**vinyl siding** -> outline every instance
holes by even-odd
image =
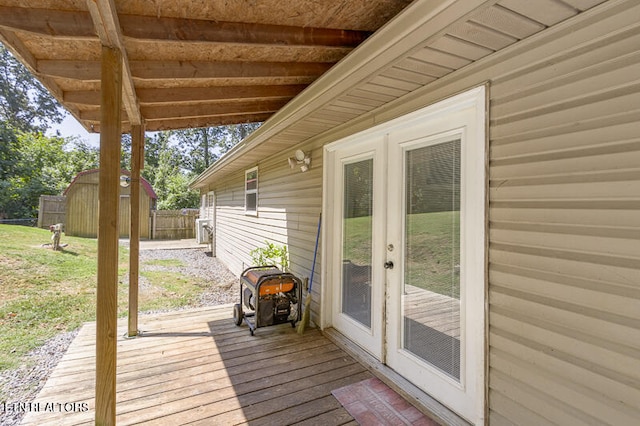
[[[491,49],[481,42],[471,43],[447,35],[391,68],[404,67],[412,61],[425,61],[452,68],[466,67],[435,80],[437,68],[413,67],[417,82],[434,76],[434,81],[331,132],[334,140],[402,115],[485,82],[489,93],[488,342],[488,422],[493,425],[639,424],[640,413],[640,3],[629,1],[611,1],[585,14],[569,20],[491,55]],[[399,80],[378,80],[349,94],[382,104],[389,89],[412,90],[401,81],[407,75],[384,73]],[[470,19],[477,21],[507,13],[503,7],[526,8],[530,2],[503,2]],[[522,31],[537,32],[536,27],[517,25]],[[520,16],[521,24],[532,23]],[[385,90],[373,86],[383,82]]]
[[[614,13],[559,32],[559,39],[511,57],[505,53],[501,71],[490,78],[489,295],[489,420],[491,424],[637,424],[640,420],[640,127],[640,32],[638,7],[629,2]],[[604,31],[604,22],[615,31]]]
[[[244,170],[235,173],[215,184],[216,204],[216,256],[228,266],[232,273],[239,276],[243,269],[252,265],[250,251],[258,247],[263,247],[266,241],[288,245],[291,272],[301,278],[310,277],[313,261],[318,219],[322,203],[322,150],[320,146],[302,148],[306,152],[311,152],[312,162],[310,170],[302,174],[298,168],[290,169],[286,158],[293,155],[293,151],[286,151],[281,154],[257,164],[258,168],[258,216],[244,215]],[[313,292],[314,302],[320,299],[320,256],[318,256],[314,275]],[[312,306],[312,319],[317,319],[317,303]]]
[[[429,105],[480,84],[489,85],[488,289],[487,417],[490,425],[597,424],[627,425],[640,424],[640,2],[611,0],[576,16],[578,12],[603,2],[596,0],[545,0],[546,8],[526,0],[504,0],[470,17],[471,24],[459,27],[404,58],[367,83],[355,85],[330,105],[353,110],[356,117],[344,125],[343,110],[329,107],[290,127],[281,137],[305,132],[310,123],[328,131],[311,139],[316,144],[329,143]],[[246,253],[264,238],[278,237],[300,252],[293,268],[310,268],[315,237],[314,216],[320,210],[320,195],[314,204],[309,194],[320,194],[320,155],[314,151],[312,173],[287,175],[285,152],[274,162],[261,163],[260,218],[242,216],[242,175],[236,175],[237,186],[226,188],[226,219],[218,218],[218,225],[227,227],[226,242],[232,250],[228,258],[240,268],[239,253]],[[492,32],[477,33],[474,25],[490,23],[508,37],[496,37]],[[308,188],[301,184],[301,178],[312,183]],[[293,232],[303,222],[306,229]]]
[[[491,425],[586,424],[632,425],[640,422],[640,14],[640,3],[629,1],[613,1],[491,55],[488,48],[446,36],[407,59],[423,60],[436,47],[469,61],[470,65],[440,78],[335,130],[332,134],[342,136],[397,117],[485,82],[489,87],[489,170],[488,385],[488,420]],[[500,5],[527,8],[527,1],[510,1]],[[409,90],[402,82],[384,81],[385,86]],[[449,57],[439,53],[432,58],[441,62]],[[376,100],[363,90],[357,95]]]

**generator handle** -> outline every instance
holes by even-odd
[[[247,268],[241,273],[241,277],[243,277],[247,274],[246,273],[252,270],[263,269],[270,269],[268,268],[278,269],[276,265],[264,265],[260,266],[252,266]]]

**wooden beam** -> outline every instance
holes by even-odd
[[[292,84],[290,85],[276,85],[234,86],[167,88],[137,89],[137,94],[140,104],[184,103],[205,102],[224,100],[264,100],[269,98],[294,97],[309,85],[303,84]],[[82,105],[100,105],[100,92],[95,90],[65,91],[63,98],[64,102]]]
[[[246,101],[219,103],[202,103],[191,105],[175,105],[170,108],[166,106],[142,106],[141,111],[146,120],[170,119],[196,117],[227,116],[233,116],[241,114],[256,114],[268,112],[273,113],[285,105],[291,98],[263,101]],[[80,116],[81,120],[96,121],[100,115],[100,110],[96,109],[92,109],[81,112]]]
[[[132,145],[131,166],[130,199],[130,227],[129,244],[130,248],[129,265],[129,301],[128,308],[129,312],[128,321],[128,336],[133,337],[138,335],[138,305],[139,263],[140,229],[140,172],[143,167],[144,161],[144,126],[136,125],[131,128]]]
[[[96,31],[92,22],[91,17],[88,13],[79,11],[66,11],[62,10],[33,8],[0,6],[0,25],[18,30],[31,32],[37,34],[58,37],[83,38],[96,38]]]
[[[235,124],[264,122],[274,114],[273,112],[267,112],[256,114],[240,114],[234,115],[214,116],[168,119],[145,120],[145,128],[146,132],[155,131],[192,128],[221,126]],[[82,121],[95,132],[100,134],[100,121]],[[122,128],[129,133],[131,127],[127,121],[123,121]]]
[[[146,127],[147,131],[155,131],[192,128],[220,126],[234,124],[246,123],[263,122],[274,114],[268,111],[268,113],[252,114],[244,114],[221,116],[202,117],[175,119],[168,119],[152,120],[150,119],[146,121]]]
[[[216,62],[194,61],[130,61],[131,77],[151,80],[156,79],[194,79],[284,77],[308,76],[317,77],[321,75],[332,67],[333,63],[323,63],[307,62],[303,63],[289,62],[240,62],[222,61]],[[100,81],[99,61],[57,60],[37,60],[37,71],[42,74],[56,77],[89,81]]]
[[[123,35],[138,39],[176,41],[251,44],[344,47],[356,47],[369,36],[372,32],[322,28],[300,27],[239,22],[227,22],[193,19],[130,15],[120,15]]]
[[[169,88],[163,89],[138,89],[139,101],[146,104],[157,103],[201,102],[220,100],[245,100],[254,99],[256,100],[269,98],[294,97],[309,85],[304,84],[292,84],[288,85],[278,85],[230,86],[208,87]]]
[[[118,251],[119,228],[118,224],[120,191],[119,186],[121,141],[122,57],[118,49],[102,47],[102,85],[100,152],[99,200],[97,299],[95,422],[96,425],[115,425],[116,401],[116,363],[117,329]]]
[[[134,77],[144,79],[161,79],[236,78],[275,77],[300,76],[319,76],[331,68],[332,63],[299,62],[248,62],[220,61],[216,62],[196,61],[131,61],[131,69]]]
[[[372,32],[324,28],[301,27],[252,23],[212,21],[208,20],[121,14],[117,17],[120,27],[96,28],[92,22],[92,16],[96,10],[90,14],[83,11],[67,11],[50,9],[0,6],[0,25],[11,28],[48,36],[77,38],[96,37],[98,31],[102,31],[101,39],[104,43],[103,34],[110,41],[109,45],[118,46],[117,41],[119,37],[113,30],[121,27],[122,36],[145,40],[251,44],[304,46],[355,47],[365,40]],[[96,3],[99,10],[108,3],[100,1]]]
[[[283,99],[260,101],[247,101],[216,103],[202,103],[194,105],[175,105],[170,108],[163,106],[152,106],[142,107],[142,112],[147,119],[178,118],[209,116],[238,115],[239,114],[255,114],[267,112],[274,112],[286,105],[291,98],[283,98]]]
[[[121,52],[123,64],[123,84],[124,96],[123,94],[124,105],[130,122],[134,125],[142,125],[142,118],[136,96],[134,83],[132,78],[125,46],[123,42],[117,12],[115,7],[114,0],[87,0],[87,5],[95,26],[96,31],[103,45],[118,48]]]

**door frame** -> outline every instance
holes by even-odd
[[[471,421],[476,424],[484,423],[487,410],[487,376],[488,352],[487,348],[488,334],[487,296],[488,254],[487,242],[488,214],[487,188],[488,172],[488,134],[488,86],[482,85],[427,106],[420,109],[328,144],[324,148],[323,175],[323,199],[322,260],[321,277],[322,286],[319,324],[322,329],[333,326],[332,301],[335,297],[331,278],[337,265],[332,264],[332,247],[331,240],[333,227],[340,226],[329,214],[333,197],[328,192],[334,183],[335,175],[334,151],[350,144],[357,145],[368,138],[382,135],[387,145],[389,132],[400,131],[412,124],[467,107],[475,107],[475,128],[473,137],[479,142],[484,172],[483,193],[484,205],[482,217],[477,217],[472,225],[479,228],[483,247],[481,299],[477,298],[468,302],[478,304],[482,317],[475,330],[482,330],[475,338],[473,344],[479,346],[481,356],[474,360],[474,368],[478,374],[477,379],[473,385],[477,401]],[[387,284],[385,278],[384,303],[382,307],[385,326],[387,322]],[[383,350],[379,359],[382,364],[386,364],[386,330],[382,342]],[[387,191],[385,178],[385,195]],[[385,210],[385,224],[387,219]]]
[[[386,155],[386,137],[380,134],[373,140],[368,134],[351,138],[348,143],[332,145],[326,149],[324,162],[329,174],[325,175],[328,191],[322,191],[327,198],[323,214],[324,244],[323,255],[327,262],[323,269],[323,282],[335,282],[342,274],[341,250],[335,250],[336,245],[342,243],[342,208],[337,208],[338,205],[342,206],[342,190],[333,193],[334,188],[341,187],[343,183],[342,166],[368,159],[373,159],[373,191],[372,256],[371,262],[372,284],[371,293],[372,321],[370,329],[354,320],[342,317],[338,318],[342,294],[336,294],[335,285],[330,286],[331,298],[326,299],[329,311],[327,318],[331,318],[331,326],[341,325],[344,330],[354,334],[353,340],[380,361],[384,363],[384,343],[385,321],[384,310],[375,310],[376,306],[385,305],[386,289],[386,279],[383,265],[385,257],[384,242],[386,237],[386,162],[381,159]]]

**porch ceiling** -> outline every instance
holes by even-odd
[[[100,65],[102,45],[120,48],[123,54],[124,70],[122,132],[128,132],[131,125],[144,124],[149,131],[264,121],[335,64],[411,2],[407,0],[261,0],[248,7],[246,1],[198,2],[139,0],[0,0],[0,39],[34,74],[64,106],[89,131],[100,132]]]
[[[385,113],[411,94],[501,50],[602,3],[616,0],[403,0],[264,0],[247,7],[245,2],[192,2],[144,0],[0,0],[0,39],[89,131],[100,132],[100,45],[119,47],[123,53],[124,71],[122,132],[128,132],[131,125],[144,124],[147,131],[266,121],[264,125],[193,182],[193,188],[202,188],[219,175],[253,165],[272,154],[306,141],[348,133],[392,117]]]
[[[444,0],[432,1],[418,0],[406,8],[347,57],[319,79],[303,93],[285,106],[264,125],[194,181],[191,187],[204,188],[215,179],[234,170],[249,167],[287,147],[314,140],[336,140],[347,135],[393,118],[393,109],[418,90],[437,86],[438,81],[472,64],[600,4],[615,0],[469,0]]]

